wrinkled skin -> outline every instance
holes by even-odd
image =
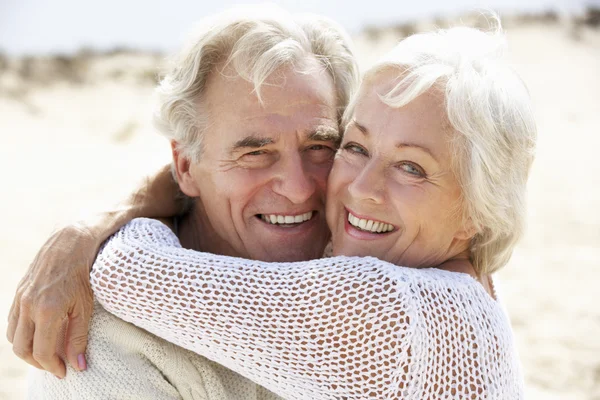
[[[64,347],[68,362],[76,370],[86,370],[85,350],[87,345],[88,328],[93,310],[93,296],[89,281],[89,272],[100,246],[107,238],[132,219],[140,216],[157,217],[166,217],[180,214],[185,209],[178,187],[173,179],[169,165],[160,169],[157,173],[142,180],[141,184],[123,204],[112,210],[100,214],[81,223],[69,225],[55,232],[41,248],[18,286],[8,319],[7,338],[13,345],[13,350],[16,355],[35,367],[46,370],[61,378],[66,374],[65,364],[57,353],[58,341],[65,328]]]
[[[74,368],[81,370],[85,369],[85,360],[79,356],[82,362],[78,362],[78,356],[84,353],[87,341],[89,321],[93,310],[93,297],[89,282],[89,272],[100,244],[86,228],[71,225],[54,233],[41,248],[26,274],[19,284],[9,316],[7,335],[8,340],[13,343],[13,349],[16,355],[35,367],[49,371],[58,377],[64,377],[66,373],[65,365],[56,352],[56,344],[63,324],[67,324],[65,339],[65,350],[68,361]],[[64,268],[69,264],[72,268]]]

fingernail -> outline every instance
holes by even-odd
[[[87,369],[87,366],[84,354],[79,354],[77,358],[78,362],[78,366],[80,371],[83,371]]]
[[[64,379],[60,376],[56,375],[54,376],[59,379]]]

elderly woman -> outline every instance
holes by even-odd
[[[506,264],[523,230],[525,215],[525,187],[533,155],[536,131],[526,88],[516,74],[499,59],[506,42],[500,32],[484,33],[467,27],[412,36],[399,44],[387,57],[368,71],[345,116],[345,133],[328,181],[327,221],[332,233],[333,257],[297,263],[268,263],[192,251],[182,248],[176,235],[160,221],[138,218],[119,231],[102,249],[92,270],[92,285],[97,299],[108,311],[178,345],[214,360],[287,399],[448,399],[520,399],[524,393],[511,328],[489,276]]]

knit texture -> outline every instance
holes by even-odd
[[[159,338],[107,312],[96,303],[90,326],[87,350],[88,370],[83,372],[77,372],[67,364],[67,376],[62,380],[47,372],[31,368],[28,378],[28,400],[54,399],[61,400],[133,400],[276,400],[280,398],[240,375],[218,364]],[[58,351],[64,356],[63,348]]]
[[[510,324],[500,304],[489,296],[481,285],[469,275],[435,269],[413,269],[396,266],[371,257],[334,257],[296,263],[271,263],[221,256],[184,249],[168,227],[154,219],[136,219],[123,228],[104,245],[93,267],[91,281],[97,299],[108,311],[165,339],[226,366],[286,399],[523,399],[523,385]]]

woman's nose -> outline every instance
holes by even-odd
[[[349,194],[357,200],[368,201],[379,204],[383,202],[385,189],[385,182],[384,169],[373,160],[370,160],[356,176],[348,187]]]

